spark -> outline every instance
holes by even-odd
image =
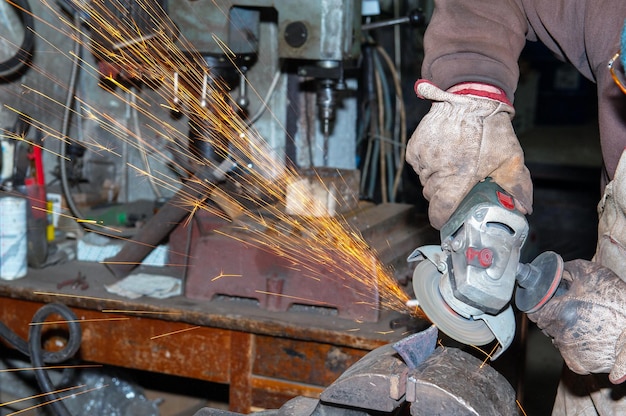
[[[222,278],[223,277],[242,277],[242,275],[240,274],[226,274],[222,272],[220,274],[212,278],[211,281],[215,281]]]
[[[114,302],[118,302],[125,303],[125,300],[117,300],[109,298],[105,298],[89,296],[80,295],[76,295],[61,293],[50,292],[38,291],[34,291],[33,294],[37,295],[41,295],[61,297],[67,297],[72,298],[92,300]]]
[[[9,406],[26,401],[38,398],[43,397],[51,393],[43,393],[39,394],[6,402],[0,403],[0,407],[4,407]],[[51,392],[56,394],[81,388],[86,387],[86,385],[79,385],[57,390]],[[40,369],[38,368],[32,368],[35,369]]]
[[[497,342],[496,343],[483,362],[480,367],[481,368],[485,365],[486,365],[488,359],[492,359],[490,358],[492,357],[494,352],[497,350],[501,343]]]
[[[183,313],[181,312],[159,311],[153,311],[133,310],[111,309],[104,309],[100,311],[103,313],[121,313],[144,314],[167,315],[179,315]]]
[[[523,416],[527,416],[527,413],[526,413],[518,399],[516,399],[516,403],[523,415]]]
[[[193,327],[187,328],[162,334],[154,336],[150,338],[152,340],[164,337],[181,333],[194,330],[201,328],[201,326],[195,326]]]
[[[94,364],[92,365],[72,365],[54,366],[36,367],[18,368],[0,369],[0,373],[20,372],[24,371],[45,370],[71,369],[82,368],[100,368],[103,366],[98,364]]]
[[[62,213],[58,213],[58,215],[65,218],[69,218],[79,223],[86,223],[96,225],[98,225],[101,229],[115,232],[120,234],[121,230],[111,227],[104,225],[102,221],[95,220],[91,219],[87,219],[79,218]],[[45,212],[49,214],[54,212],[47,208],[39,207],[32,205],[31,207],[32,209]],[[94,232],[93,230],[90,231]],[[109,234],[104,234],[107,235]]]
[[[33,322],[29,323],[29,326],[49,325],[54,324],[80,323],[93,322],[116,321],[128,320],[131,318],[125,317],[119,317],[117,318],[99,318],[87,319],[65,320],[51,321],[37,322]]]
[[[79,223],[98,224],[102,224],[102,221],[86,219],[79,218],[76,221]]]
[[[328,305],[333,306],[329,304],[330,303],[319,301],[314,299],[310,299],[301,297],[293,296],[279,293],[271,292],[267,291],[255,290],[255,293],[263,294],[268,295],[274,296],[291,299],[314,303],[320,305]]]
[[[480,367],[478,368],[482,368],[493,355],[493,354],[500,345],[500,344],[501,343],[497,342],[496,343],[490,352],[488,354],[486,351],[475,345],[469,345],[473,348],[477,350],[482,353],[485,357],[485,358]]]
[[[49,404],[63,400],[69,397],[74,397],[83,394],[91,392],[103,388],[108,387],[108,383],[100,386],[92,388],[72,394],[71,396],[66,396],[47,401],[43,403],[39,404],[8,414],[7,416],[11,416],[26,412],[35,409],[45,406]]]

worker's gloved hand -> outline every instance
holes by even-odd
[[[561,294],[562,287],[557,291],[557,295],[536,312],[528,315],[552,340],[570,369],[578,374],[601,373],[609,373],[610,382],[617,384],[626,381],[626,282],[622,281],[615,273],[597,263],[583,260],[576,260],[565,263],[562,284],[566,291]]]
[[[493,86],[473,83],[460,84],[445,92],[426,80],[416,82],[415,90],[419,97],[433,101],[432,107],[419,124],[407,145],[406,158],[420,177],[424,195],[430,201],[429,218],[433,227],[440,229],[450,217],[467,193],[481,180],[490,177],[499,185],[515,197],[518,209],[524,213],[532,213],[532,184],[529,172],[524,163],[523,153],[511,123],[515,111],[501,90]]]

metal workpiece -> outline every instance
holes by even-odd
[[[190,200],[202,200],[208,196],[217,183],[213,170],[206,166],[201,166],[192,178],[188,180],[186,186],[174,195],[134,236],[132,240],[126,241],[119,252],[106,260],[107,267],[117,278],[122,278],[130,274],[153,249],[158,243],[168,236],[189,213],[188,206]]]
[[[319,405],[319,400],[302,396],[298,396],[288,401],[280,409],[271,409],[253,413],[257,416],[308,416],[313,415]],[[192,416],[240,416],[243,414],[222,409],[205,407],[201,409]],[[327,416],[335,415],[356,415],[354,416],[366,415],[367,413],[353,411],[349,409],[347,413],[333,413],[332,411],[324,413],[323,414]],[[341,410],[348,410],[346,409],[338,409]]]
[[[406,400],[411,403],[410,410],[413,416],[458,416],[475,415],[486,416],[517,415],[517,410],[514,390],[505,378],[494,369],[478,359],[458,349],[440,347],[417,368],[409,373],[406,388]]]
[[[438,330],[433,324],[429,328],[404,338],[396,342],[392,345],[394,349],[400,356],[408,367],[410,369],[414,369],[422,363],[426,358],[432,354],[436,346],[438,337]]]

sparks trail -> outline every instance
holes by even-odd
[[[36,326],[53,325],[60,324],[75,323],[73,322],[80,323],[98,322],[119,321],[128,320],[131,318],[125,317],[120,317],[116,318],[100,318],[88,319],[66,320],[50,321],[29,323],[29,326]]]
[[[154,336],[151,337],[150,340],[153,340],[161,338],[168,336],[176,335],[182,333],[194,330],[199,329],[202,327],[200,326],[195,326],[193,327],[187,328],[162,334]]]
[[[88,389],[74,393],[70,395],[61,397],[51,400],[35,405],[29,407],[18,411],[7,414],[7,416],[11,416],[21,414],[25,412],[46,406],[55,402],[61,401],[69,397],[73,397],[101,389],[109,386],[108,384],[104,384],[104,385]],[[37,397],[44,396],[49,393],[45,393],[41,395],[37,395]],[[57,391],[51,393],[55,393],[59,391]],[[67,388],[63,390],[68,390]]]
[[[301,270],[303,276],[317,280],[334,279],[351,289],[351,282],[358,283],[363,302],[407,313],[415,312],[406,306],[407,296],[395,279],[391,270],[381,262],[360,234],[352,230],[341,217],[296,217],[285,214],[284,206],[286,189],[293,188],[297,198],[303,201],[311,200],[306,190],[291,186],[301,179],[298,173],[284,163],[276,149],[271,148],[263,138],[240,117],[237,106],[223,87],[222,81],[213,77],[204,60],[182,36],[178,35],[175,26],[157,6],[147,1],[137,0],[152,25],[147,32],[139,22],[121,21],[117,14],[98,1],[73,3],[80,13],[89,16],[89,24],[77,26],[55,10],[56,5],[43,1],[57,16],[62,25],[41,21],[48,26],[79,42],[107,65],[102,65],[111,72],[103,72],[84,58],[59,50],[69,60],[76,60],[91,77],[105,78],[115,86],[110,93],[143,117],[142,129],[158,134],[168,145],[168,151],[196,167],[203,166],[214,172],[221,172],[220,164],[225,158],[240,168],[229,175],[244,189],[259,192],[246,192],[241,198],[245,204],[231,196],[231,202],[241,210],[239,221],[255,225],[247,227],[245,241],[284,259],[288,267]],[[181,164],[149,140],[111,115],[78,97],[74,97],[81,111],[70,109],[74,116],[85,121],[97,122],[103,130],[131,148],[149,152],[154,157],[183,171],[188,171],[188,165]],[[181,109],[194,123],[198,139],[211,145],[217,156],[215,160],[191,152],[187,146],[187,135],[155,112],[163,107]],[[33,120],[35,127],[63,143],[74,142],[94,151],[121,158],[118,150],[90,136],[81,142],[64,136],[57,130]],[[161,187],[172,191],[178,189],[186,190],[189,184],[172,182],[164,172],[155,172],[132,166],[139,176],[149,178]],[[140,95],[141,91],[119,82],[112,69],[123,70],[127,76],[141,80],[152,86],[156,100]],[[191,214],[201,208],[224,218],[224,212],[204,203],[204,198],[193,197],[191,191],[184,204]],[[39,96],[58,107],[65,105],[43,94]],[[228,58],[231,54],[222,41],[217,43],[224,45],[224,53]],[[210,184],[199,184],[206,187],[207,196],[212,192]],[[324,265],[322,272],[310,264]],[[336,194],[336,204],[344,202]],[[236,239],[241,237],[223,234]]]
[[[42,394],[33,395],[28,397],[17,399],[11,401],[0,403],[0,407],[4,407],[9,406],[26,401],[38,398],[43,397],[51,393],[40,393]],[[74,386],[53,391],[54,394],[62,393],[85,387],[87,385],[77,385],[79,386]]]
[[[43,370],[50,370],[67,369],[90,368],[100,368],[103,366],[99,364],[91,364],[87,365],[62,365],[39,367],[12,368],[4,369],[0,369],[0,373],[20,372],[24,371]],[[0,406],[7,405],[5,404],[1,404]]]

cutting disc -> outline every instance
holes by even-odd
[[[413,276],[413,286],[416,298],[420,307],[431,321],[443,332],[450,337],[464,344],[471,345],[484,345],[489,343],[496,338],[484,321],[480,320],[467,319],[455,312],[445,301],[441,295],[439,288],[439,282],[442,276],[433,263],[425,259],[416,266]]]

